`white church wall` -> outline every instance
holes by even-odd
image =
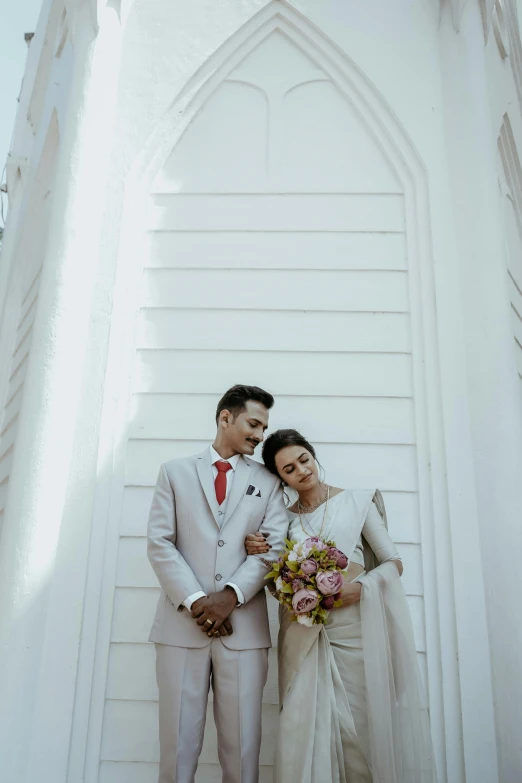
[[[497,602],[518,581],[511,564],[497,586],[484,579],[482,562],[497,509],[480,501],[510,481],[515,435],[501,428],[494,433],[495,459],[508,444],[496,468],[482,456],[490,432],[483,398],[506,404],[493,377],[477,395],[474,367],[483,313],[501,322],[482,342],[515,390],[513,331],[504,256],[488,280],[493,296],[467,302],[469,289],[480,290],[466,233],[472,230],[481,265],[487,263],[501,243],[496,157],[497,133],[516,86],[493,38],[485,51],[479,4],[468,0],[458,37],[447,3],[439,26],[439,3],[371,0],[363,4],[302,0],[293,4],[313,25],[303,22],[288,3],[140,0],[122,4],[124,32],[114,24],[119,3],[100,16],[103,38],[94,55],[93,93],[79,77],[94,6],[68,0],[65,19],[59,2],[52,5],[58,31],[70,30],[60,57],[75,86],[69,97],[59,89],[53,105],[70,123],[60,171],[60,198],[53,218],[51,259],[95,259],[81,270],[90,303],[81,302],[78,285],[69,287],[79,312],[56,320],[59,335],[73,327],[80,337],[76,356],[69,355],[72,402],[42,374],[51,401],[61,399],[68,428],[68,463],[45,468],[58,498],[38,507],[54,518],[47,555],[52,567],[40,642],[33,706],[21,696],[21,719],[33,738],[26,774],[45,769],[43,781],[148,783],[155,779],[158,755],[153,650],[145,640],[158,591],[144,555],[145,520],[159,461],[203,447],[213,435],[212,410],[222,389],[239,379],[268,386],[278,396],[271,426],[294,424],[318,443],[324,466],[335,483],[375,484],[384,490],[392,533],[401,548],[420,658],[429,691],[440,780],[498,781],[484,593],[488,595],[488,623],[498,609],[494,677],[502,782],[511,783],[518,761],[510,739],[518,709],[508,695],[510,658],[503,678],[498,650],[509,641],[510,616]],[[289,38],[277,39],[286,51],[251,55],[210,98],[241,41],[241,33],[214,58],[218,48],[262,9],[280,8],[293,36],[306,26],[305,55],[291,53]],[[269,780],[276,700],[273,653],[270,680],[265,694],[262,775]],[[281,70],[311,70],[312,81],[275,102]],[[217,780],[215,742],[210,715],[200,780]],[[52,288],[47,288],[43,341],[50,326]],[[325,34],[334,43],[318,57],[314,49]],[[193,95],[206,106],[190,123]],[[496,214],[482,195],[493,182]],[[233,332],[224,351],[215,327]],[[478,89],[479,110],[461,97]],[[10,757],[23,750],[13,728]],[[277,106],[268,137],[265,108]],[[348,72],[349,101],[337,100]],[[513,112],[513,133],[519,139],[519,114]],[[274,165],[266,180],[266,148]],[[459,213],[460,199],[469,199],[468,212]],[[458,151],[475,141],[463,162]],[[31,457],[27,427],[23,452]],[[77,117],[93,132],[97,147]],[[17,487],[23,477],[20,453]],[[513,413],[507,405],[502,427]],[[40,420],[50,423],[47,406]]]
[[[419,128],[416,140],[420,146],[424,145],[428,158],[434,165],[433,170],[437,171],[439,176],[435,183],[437,186],[432,194],[435,206],[432,210],[434,227],[439,226],[441,231],[435,231],[434,244],[439,258],[451,259],[454,250],[451,246],[451,238],[448,234],[447,226],[450,222],[448,208],[449,201],[443,174],[444,168],[443,163],[445,152],[444,146],[441,142],[441,136],[434,132],[433,116],[433,94],[429,94],[431,99],[424,102],[426,107],[426,120],[430,115],[430,123],[425,123],[421,133]],[[450,272],[449,278],[439,277],[439,297],[442,292],[446,298],[446,303],[453,301],[454,310],[448,320],[444,344],[447,352],[452,358],[445,357],[446,361],[444,368],[444,384],[446,388],[446,398],[450,401],[465,394],[465,379],[462,374],[463,362],[463,357],[459,350],[459,344],[455,342],[455,336],[462,323],[455,332],[455,325],[459,320],[455,313],[460,307],[459,298],[453,293],[459,288],[455,284],[454,272]],[[446,548],[449,544],[449,537],[442,533],[438,543],[439,549],[439,561],[448,566],[450,570],[447,574],[447,579],[440,579],[437,588],[439,594],[437,598],[442,604],[446,601],[443,613],[449,622],[447,638],[451,637],[451,608],[455,601],[451,593],[451,579],[455,574],[451,574],[451,552]],[[450,497],[453,517],[460,519],[466,513],[470,514],[467,505],[467,497],[474,494],[474,478],[467,473],[463,478],[460,466],[452,463],[451,468],[457,472],[453,475],[461,473],[460,480],[450,487]],[[465,417],[456,421],[452,420],[445,433],[450,442],[449,451],[461,455],[471,448],[470,434],[466,427],[466,421]],[[453,740],[459,730],[457,724],[453,724],[447,714],[446,719],[446,734],[450,738],[448,767],[451,775],[457,779],[460,760],[458,746]],[[423,103],[421,94],[415,96],[419,101],[410,103],[408,107],[404,105],[406,101],[404,97],[405,90],[400,91],[396,83],[394,97],[407,117],[409,125],[415,127],[419,122],[419,103]],[[446,646],[442,653],[446,658],[445,669],[446,699],[448,704],[457,695],[455,686],[453,657],[450,644]],[[473,640],[473,634],[469,634],[466,626],[470,624],[466,617],[465,607],[462,603],[462,609],[459,619],[459,628],[461,641],[464,645],[460,655],[464,657],[477,647]],[[476,668],[471,668],[466,679],[465,695],[471,712],[476,708],[476,702],[474,696],[474,682],[482,664],[477,664]],[[460,527],[456,532],[456,540],[461,540],[463,544],[467,540],[472,540],[476,544],[477,535],[470,529]],[[143,122],[153,122],[156,108],[150,113],[136,111],[136,106],[132,105],[133,118],[140,117]],[[368,42],[364,36],[349,42],[348,49],[353,50],[358,48],[364,50],[361,41]],[[197,52],[197,46],[192,46],[186,58],[180,53],[180,60],[185,68],[188,58],[192,58]],[[442,511],[444,506],[443,491],[441,496],[440,491],[435,492],[435,506]],[[412,90],[417,81],[418,71],[414,71],[416,77],[412,77],[412,70],[409,69],[408,77],[409,79],[408,88]],[[478,656],[478,660],[482,661],[486,670],[488,666],[487,649],[480,645],[481,652],[484,648],[484,657]],[[405,58],[392,57],[388,63],[392,62],[394,67],[400,67]],[[421,73],[419,78],[418,85],[422,84],[426,95],[426,73]],[[432,19],[425,7],[422,18],[426,24],[431,23]],[[437,73],[435,68],[431,74],[435,95],[437,86]],[[460,574],[460,581],[469,588],[469,576]],[[198,33],[195,29],[191,42],[199,42]],[[148,31],[141,26],[142,38],[147,39]],[[132,125],[134,134],[131,143],[136,142],[136,123]],[[389,71],[381,75],[381,81],[385,83]],[[472,559],[477,557],[478,552],[475,548],[474,554],[468,553]],[[143,16],[139,21],[146,26],[147,19]],[[430,148],[426,142],[427,138],[435,144]],[[476,583],[480,585],[480,567],[476,573],[479,579]],[[486,753],[490,753],[490,746],[485,745]],[[220,16],[219,25],[224,24],[224,19]],[[480,761],[476,760],[477,769],[481,765]],[[337,30],[332,30],[334,36],[339,34]],[[358,17],[358,24],[365,22]],[[432,465],[432,473],[438,473]],[[154,8],[150,8],[153,17],[154,19]],[[389,35],[386,40],[386,45],[389,45]],[[488,724],[487,720],[483,720],[482,725]],[[439,165],[434,164],[438,156]],[[431,437],[438,438],[433,431]],[[179,21],[175,29],[180,29]],[[406,28],[411,20],[405,22]],[[148,95],[147,99],[157,97]],[[385,23],[391,20],[385,17]],[[450,608],[448,616],[446,607]],[[160,43],[155,40],[155,46]],[[146,99],[141,94],[140,99]],[[367,52],[367,59],[371,59]],[[139,74],[132,74],[139,78]],[[470,757],[474,751],[470,750]],[[468,757],[468,764],[472,762]],[[329,15],[326,14],[326,23]],[[375,20],[371,19],[372,26]],[[144,57],[145,64],[148,58]],[[427,61],[424,57],[423,64]],[[441,475],[445,472],[442,468]],[[469,642],[465,643],[468,636]],[[458,710],[458,704],[454,709]],[[426,33],[426,29],[421,32]],[[446,286],[450,287],[450,292]]]
[[[190,202],[174,195],[169,197],[162,195],[161,198],[155,199],[159,207],[159,219],[169,221],[165,223],[153,223],[152,227],[166,229],[159,232],[154,232],[159,236],[151,240],[152,246],[156,241],[158,245],[155,251],[157,260],[154,261],[154,265],[159,265],[161,269],[153,269],[146,273],[145,290],[151,292],[147,295],[152,298],[143,302],[142,298],[140,304],[148,306],[143,312],[141,319],[143,326],[138,325],[138,346],[143,345],[143,349],[139,348],[141,353],[151,349],[151,361],[155,359],[155,367],[157,368],[164,358],[168,356],[168,364],[166,369],[159,375],[163,376],[163,386],[156,387],[152,378],[148,375],[151,388],[156,395],[156,389],[161,388],[164,393],[178,393],[182,391],[186,393],[191,393],[191,390],[181,386],[178,392],[169,385],[169,377],[174,378],[174,374],[170,377],[170,372],[174,373],[176,367],[175,362],[178,361],[180,356],[186,357],[187,353],[190,357],[190,351],[195,349],[202,350],[203,355],[210,350],[215,349],[217,345],[215,333],[208,335],[208,328],[205,328],[205,318],[198,317],[198,312],[192,317],[190,312],[185,313],[181,312],[172,321],[172,314],[176,315],[175,307],[178,306],[181,301],[190,303],[191,299],[186,298],[194,295],[194,282],[191,289],[187,284],[186,292],[184,296],[180,293],[177,293],[179,289],[172,289],[178,301],[156,300],[157,304],[161,304],[161,310],[154,306],[154,296],[164,295],[166,290],[165,283],[158,282],[163,274],[164,281],[166,272],[177,283],[183,284],[183,274],[186,280],[189,276],[186,268],[181,274],[181,271],[169,269],[173,264],[179,263],[173,260],[178,255],[182,254],[182,259],[187,257],[187,261],[181,261],[182,265],[190,267],[197,263],[202,264],[198,259],[205,258],[205,265],[208,264],[216,269],[223,265],[223,258],[226,257],[227,263],[233,268],[241,267],[241,255],[249,251],[249,244],[245,246],[244,242],[248,240],[248,232],[256,225],[252,221],[256,220],[259,214],[267,216],[268,222],[261,226],[262,229],[267,229],[272,230],[284,227],[288,225],[291,229],[291,224],[287,223],[288,219],[288,215],[299,214],[294,205],[293,211],[281,216],[278,211],[273,213],[274,217],[269,218],[270,212],[261,212],[254,210],[250,212],[245,212],[243,216],[238,217],[240,221],[246,221],[242,227],[244,236],[239,231],[239,236],[235,238],[231,245],[228,236],[224,238],[220,236],[217,241],[211,242],[204,234],[199,233],[192,236],[185,237],[186,231],[193,232],[197,229],[215,229],[221,226],[226,229],[237,228],[238,226],[237,222],[227,223],[227,215],[236,213],[228,212],[208,215],[208,211],[197,212],[192,205],[189,213],[185,212],[185,219],[189,221],[192,220],[192,223],[185,224],[186,228],[179,241],[169,230],[173,225],[171,221],[175,221],[174,225],[179,224],[179,219],[175,213],[170,217],[168,211],[166,214],[164,209],[169,209],[165,205],[170,197],[176,205],[180,204],[180,209],[189,209]],[[120,546],[120,569],[116,578],[124,580],[123,584],[119,585],[116,589],[116,596],[117,600],[126,594],[126,599],[123,605],[132,605],[133,596],[138,596],[137,587],[141,592],[145,601],[145,590],[152,591],[154,582],[151,579],[148,569],[144,560],[144,555],[143,544],[140,544],[138,540],[128,541],[123,540]],[[162,447],[161,438],[157,446],[153,443],[150,443],[150,438],[138,438],[134,437],[130,445],[127,460],[127,481],[131,484],[136,483],[140,484],[144,480],[142,471],[146,468],[146,482],[149,486],[153,483],[157,469],[157,465],[162,459],[166,459],[179,453],[179,449],[176,443],[165,443]],[[125,731],[122,727],[122,718],[121,709],[125,713],[126,721],[131,722],[134,726],[136,723],[133,717],[139,712],[143,712],[145,706],[138,704],[133,706],[130,699],[128,702],[120,706],[119,711],[114,709],[114,705],[108,705],[106,713],[106,725],[105,727],[107,742],[102,748],[102,755],[105,754],[106,756],[103,768],[108,770],[109,766],[111,771],[103,774],[117,774],[118,767],[115,758],[110,756],[111,753],[120,753],[120,763],[124,764],[124,770],[129,760],[125,755],[127,753],[136,754],[140,752],[137,744],[131,741],[123,746],[119,741],[119,737],[123,737]],[[241,342],[236,347],[242,350],[238,354],[242,359],[248,351],[249,347],[253,348],[262,349],[265,362],[264,366],[269,367],[267,360],[272,358],[272,354],[278,343],[278,330],[273,330],[274,320],[271,313],[265,314],[261,313],[251,314],[246,313],[242,315],[242,323],[244,326],[241,332],[236,338]],[[386,333],[386,339],[392,341],[388,343],[389,350],[393,350],[393,340],[401,334],[397,332],[395,328],[384,329],[377,326],[377,331],[372,335],[369,324],[354,331],[355,339],[362,341],[360,345],[360,350],[365,351],[375,349],[378,345],[378,341],[383,339]],[[438,740],[440,753],[440,741],[444,742],[441,736],[446,730],[450,736],[455,736],[454,727],[452,723],[451,712],[451,702],[457,695],[455,691],[455,681],[451,686],[452,679],[455,675],[454,665],[450,663],[449,667],[446,667],[446,681],[448,684],[445,707],[448,713],[446,728],[441,730],[436,728],[435,731],[439,731]],[[368,454],[370,461],[367,465],[367,473],[364,475],[364,460],[360,458],[360,451],[355,451],[351,457],[350,447],[346,444],[339,453],[344,454],[346,459],[348,460],[347,464],[350,468],[357,464],[361,472],[356,478],[363,483],[368,483],[368,473],[375,475],[376,470],[374,457],[372,466],[372,461],[371,446]],[[395,476],[394,470],[402,471],[406,468],[407,462],[404,458],[400,459],[395,459],[392,457],[390,461],[386,463],[386,468],[383,464],[383,473],[389,480],[398,481],[408,481],[405,473],[401,480],[398,473],[395,479],[390,477]],[[230,181],[223,179],[223,184],[220,189],[233,193],[237,191],[238,187],[237,183],[234,178],[240,177],[239,184],[244,186],[244,176],[241,183],[241,179],[243,172],[234,173],[236,171],[232,160],[227,170]],[[311,336],[311,339],[315,339],[316,332],[315,321],[320,328],[321,323],[328,323],[328,313],[321,315],[320,320],[314,317],[313,313],[305,319],[303,323],[309,322],[306,334]],[[286,255],[281,256],[282,251],[284,254],[284,243],[281,243],[283,247],[279,249],[271,244],[269,239],[267,246],[268,252],[271,252],[271,259],[276,258],[275,265],[279,268],[278,273],[284,270],[288,279],[288,273],[282,264],[278,259],[281,257],[285,259],[284,263],[286,264]],[[180,169],[174,169],[177,179],[174,183],[170,182],[170,190],[186,186],[187,182],[187,174],[186,170]],[[194,204],[199,199],[207,198],[207,202],[202,202],[203,207],[208,205],[208,196],[203,197],[200,190],[197,189],[201,186],[201,176],[193,186],[189,182],[189,187],[196,191],[197,195],[191,196]],[[132,493],[128,500],[125,504],[125,508],[129,508],[130,504],[135,502],[137,497],[142,494],[139,486],[135,487],[131,486],[127,489]],[[254,266],[259,265],[259,259],[264,256],[267,251],[260,250],[257,248],[250,251]],[[316,226],[320,230],[335,228],[335,223],[330,222],[335,220],[335,212],[330,211],[327,216],[329,224]],[[208,416],[208,426],[202,432],[199,442],[204,443],[211,435],[211,416]],[[151,754],[157,754],[157,747],[146,743],[143,749],[144,755],[148,758],[150,764]],[[193,451],[198,447],[199,443],[185,442],[178,443],[185,453]],[[299,346],[299,335],[294,336],[294,338],[291,333],[288,343],[289,351],[295,351]],[[214,171],[216,166],[216,160],[221,166],[223,158],[217,156],[211,162],[211,166],[201,166],[200,170],[205,172],[208,170]],[[334,343],[336,339],[342,341],[342,335],[337,338],[329,337],[335,327],[337,315],[333,315],[329,332],[323,332],[328,339],[333,339]],[[452,738],[452,746],[449,753],[456,755],[457,761],[450,761],[456,770],[459,763],[458,759],[459,755],[459,750]],[[369,254],[367,250],[366,256],[374,266],[378,267],[382,262],[376,262],[375,259],[379,258],[379,254],[374,251]],[[313,256],[310,251],[304,253],[304,264],[313,270]],[[389,46],[389,37],[385,36],[385,27],[387,19],[385,18],[380,28],[380,20],[377,21],[377,29],[382,33],[383,39],[386,38],[386,45]],[[134,105],[132,111],[137,114],[142,122],[150,119],[150,113],[144,111],[137,112]],[[435,625],[432,625],[430,632],[432,635],[432,643],[433,655],[437,656],[437,643],[435,642],[433,634],[437,633]],[[424,9],[421,18],[425,25],[433,23],[433,18]],[[126,643],[138,641],[138,637],[129,635],[129,629],[124,630]],[[150,496],[150,488],[146,492],[147,499],[143,499],[138,506],[144,510]],[[199,382],[195,379],[192,388],[193,391],[202,389],[199,383],[205,384],[203,380]],[[118,610],[114,616],[119,618],[127,616],[126,609]],[[363,19],[358,19],[358,23],[367,24],[370,29],[370,17],[366,18],[363,13]],[[393,63],[393,67],[402,67],[400,58],[390,58]],[[236,274],[235,278],[231,275],[232,285],[239,285],[241,276]],[[290,263],[296,265],[295,257],[299,258],[299,246],[296,252],[295,245],[292,252],[294,260]],[[154,341],[159,337],[166,338],[168,343],[156,345]],[[201,295],[203,304],[210,303],[209,299],[202,299],[206,296],[206,292],[200,287]],[[321,19],[320,22],[331,22],[328,10]],[[187,60],[180,50],[179,63],[185,66]],[[426,75],[423,73],[418,77],[419,81],[417,83],[417,74],[415,80],[415,87],[418,87],[420,92],[421,78]],[[438,601],[438,597],[432,591],[430,598],[432,602],[432,606]],[[193,44],[188,55],[192,58],[198,49]],[[216,314],[219,324],[227,314],[218,312]],[[410,490],[415,487],[416,481],[413,473],[410,480],[414,482],[408,484]],[[216,190],[213,185],[209,191],[209,186],[206,182],[206,187],[204,192],[210,192],[215,194]],[[407,342],[402,344],[402,349],[408,353],[411,349]],[[409,117],[414,123],[418,123],[418,114],[419,106],[416,106],[417,111],[414,118]],[[433,556],[433,552],[429,553],[429,547],[427,547],[428,551],[426,556],[428,565]],[[186,346],[191,350],[183,350],[183,341],[189,336],[189,342]],[[148,31],[140,27],[140,31],[144,39],[147,39]],[[351,40],[346,48],[350,49],[357,48],[355,42]],[[201,224],[201,213],[210,221],[206,224]],[[438,696],[434,695],[434,699],[439,699],[439,710],[442,710],[441,703],[442,696],[439,694]],[[425,524],[428,525],[428,530],[425,535],[431,536],[429,524],[425,513]],[[152,20],[154,20],[154,7],[148,7],[147,12],[152,14]],[[179,29],[180,23],[179,19],[172,26],[173,30]],[[440,675],[433,673],[433,681],[440,682]],[[324,345],[324,339],[316,344],[319,351]],[[132,522],[128,525],[132,530],[136,531],[136,522]],[[432,80],[436,88],[436,72],[432,72]],[[261,249],[267,241],[261,233]],[[213,398],[210,394],[206,400],[201,400],[207,404],[210,403]],[[145,708],[149,711],[151,722],[154,718],[154,711],[151,712],[149,707]],[[277,314],[277,323],[281,323],[282,329],[284,321],[281,321],[281,315]],[[194,246],[193,240],[195,235],[201,244]],[[209,24],[209,35],[214,34],[214,27]],[[118,633],[122,633],[121,624],[121,620],[118,620]],[[242,208],[241,203],[236,200],[235,205],[238,210]],[[450,647],[446,647],[447,657],[451,659],[452,655],[449,651]],[[194,44],[194,40],[199,41],[198,36],[195,32],[191,43]],[[203,152],[208,161],[208,155],[212,152],[207,149]],[[365,225],[356,222],[352,225],[355,229],[358,224],[362,229]],[[148,19],[144,17],[139,19],[143,24],[147,24]],[[150,595],[147,599],[152,607],[154,600]],[[335,461],[335,450],[332,450],[332,465]],[[259,307],[255,302],[250,304],[247,299],[246,305]],[[354,221],[361,220],[361,215],[353,217]],[[131,581],[134,577],[138,583],[132,586]],[[432,107],[430,105],[430,122],[432,122],[431,117],[433,113]],[[413,457],[412,469],[416,472],[416,468],[413,467],[415,463],[415,457]],[[416,619],[417,623],[420,621],[422,616],[417,614]],[[338,29],[330,30],[338,37]],[[143,775],[151,774],[143,767]],[[107,693],[114,693],[111,684]],[[154,733],[147,734],[151,739],[155,738]],[[146,57],[142,57],[141,64],[146,63]],[[219,126],[214,123],[214,127],[217,134]],[[129,23],[132,30],[133,21],[132,16]],[[405,104],[404,97],[401,93],[400,100]],[[316,274],[315,281],[320,280],[321,276]],[[192,409],[195,401],[191,399],[190,404]],[[219,207],[218,199],[214,199],[214,203]],[[209,289],[212,287],[211,279],[209,276]],[[275,290],[275,297],[280,289],[278,286]],[[433,578],[433,566],[431,566],[431,574],[430,578]],[[338,480],[342,483],[344,477],[341,475]],[[159,46],[161,42],[155,41],[155,47]],[[183,162],[183,156],[180,151],[179,158]],[[409,77],[410,83],[412,80],[412,75],[410,70]],[[345,214],[352,215],[353,211],[349,210]],[[223,25],[223,17],[220,17],[220,25]],[[263,277],[257,273],[260,283]],[[361,314],[361,322],[364,322],[364,314]],[[157,438],[157,430],[151,433]],[[372,322],[375,323],[376,317],[372,315]],[[261,326],[261,331],[256,329],[257,324]],[[366,57],[371,59],[369,52],[366,52]],[[269,222],[272,220],[280,221],[274,224]],[[329,365],[325,364],[325,368],[333,366],[331,362]],[[323,417],[323,425],[327,419],[328,421],[328,417]],[[371,231],[372,225],[368,224],[367,228]],[[426,113],[428,110],[428,101],[426,101]],[[141,355],[137,361],[143,362]],[[145,373],[150,373],[150,369],[145,369]],[[139,635],[139,639],[143,642],[143,636]],[[455,705],[455,715],[459,705]],[[274,412],[274,417],[277,416],[277,408]],[[453,771],[454,778],[457,779],[455,776],[458,772]],[[235,196],[231,196],[231,201],[237,198]],[[306,292],[301,292],[300,296],[306,295]],[[216,385],[215,396],[219,390]],[[268,351],[268,357],[264,356],[267,349]],[[407,25],[411,25],[411,21],[409,18]],[[372,28],[375,33],[375,30],[372,19]],[[426,143],[425,135],[421,139]],[[250,319],[252,322],[252,326],[248,326]],[[146,430],[147,426],[145,423],[142,427]],[[292,388],[289,393],[296,393]],[[368,306],[371,310],[372,305],[369,302]],[[198,32],[201,37],[201,29],[199,28]],[[136,124],[132,127],[136,132]],[[254,165],[257,161],[253,161],[250,165]],[[137,215],[141,211],[141,207],[136,213]],[[394,228],[392,224],[386,228]],[[222,380],[230,376],[224,375]],[[139,655],[135,650],[132,654]],[[275,264],[272,259],[269,264]],[[143,527],[141,527],[141,533],[143,536]],[[151,696],[151,690],[146,692]],[[190,15],[191,11],[184,11]],[[226,153],[223,157],[226,162]],[[376,308],[375,301],[372,307]],[[419,303],[415,302],[416,306],[419,307]],[[150,319],[147,311],[150,310]],[[451,628],[448,634],[451,637]],[[148,95],[149,99],[155,97]],[[152,220],[157,220],[153,215]],[[175,90],[172,90],[172,94],[175,94]],[[194,360],[189,366],[193,366]],[[142,566],[138,566],[141,560]],[[185,366],[181,363],[180,368]],[[419,23],[418,17],[415,21]],[[132,59],[136,61],[135,55]],[[236,145],[237,150],[241,148]],[[146,315],[147,320],[143,321]],[[143,369],[142,364],[138,365]],[[375,375],[375,368],[372,373]],[[161,377],[158,382],[161,384]],[[140,6],[135,6],[138,10]],[[434,31],[430,29],[432,35]],[[262,262],[264,266],[267,262]],[[377,320],[381,317],[377,315]],[[174,330],[174,326],[179,327]],[[170,383],[175,383],[173,379]],[[182,437],[179,433],[177,437]],[[405,73],[407,68],[404,66]],[[398,93],[397,88],[394,92]],[[389,294],[393,295],[392,290]],[[186,362],[185,357],[182,361]],[[314,409],[318,412],[319,408]],[[150,285],[147,284],[150,279]],[[359,438],[364,436],[358,435]],[[234,217],[234,221],[238,220]],[[264,322],[266,324],[263,329]],[[211,343],[207,342],[211,339]],[[199,372],[201,376],[201,368]],[[141,548],[141,556],[139,553]],[[323,251],[323,256],[326,255]],[[208,271],[204,274],[209,274]],[[150,676],[148,680],[150,683]]]
[[[28,54],[27,68],[20,94],[20,109],[17,115],[12,147],[7,163],[9,195],[9,213],[0,274],[0,299],[3,303],[0,354],[2,358],[0,373],[0,398],[3,410],[0,419],[0,530],[8,494],[9,476],[14,453],[18,423],[22,410],[24,383],[32,340],[32,328],[37,307],[41,272],[45,257],[47,234],[54,194],[53,185],[60,144],[60,125],[63,121],[67,103],[69,73],[72,53],[71,47],[58,23],[63,13],[63,3],[47,3],[43,10],[34,47]]]
[[[522,544],[520,526],[514,510],[520,477],[522,438],[519,386],[513,356],[513,327],[505,257],[505,233],[499,196],[496,148],[505,113],[513,115],[517,138],[521,139],[520,98],[513,75],[514,59],[504,57],[492,30],[485,49],[479,37],[482,20],[475,5],[469,2],[463,13],[458,39],[454,37],[449,24],[443,30],[445,45],[442,61],[445,82],[448,157],[453,186],[454,219],[459,247],[458,263],[465,328],[465,361],[481,551],[483,563],[503,562],[501,572],[485,579],[485,595],[490,639],[500,776],[502,780],[515,781],[519,778],[522,760],[513,728],[521,696],[518,690],[518,648],[522,642],[518,611],[513,603],[505,600],[506,591],[522,589],[516,552]],[[509,556],[505,556],[505,542],[510,541]]]
[[[18,246],[15,250],[17,261],[13,266],[6,294],[2,333],[5,354],[11,351],[10,359],[4,364],[4,402],[0,427],[0,530],[8,495],[10,474],[18,429],[18,423],[22,410],[24,385],[33,337],[33,325],[37,307],[42,266],[45,255],[48,224],[52,202],[52,189],[56,158],[59,147],[59,134],[57,122],[54,117],[49,127],[36,180],[30,190],[31,199],[28,208],[32,215],[32,230],[22,235]]]
[[[108,10],[109,22],[102,34],[96,37],[90,11],[82,4],[76,9],[69,4],[69,23],[74,27],[73,48],[66,41],[54,51],[50,72],[64,89],[71,85],[69,99],[56,100],[56,114],[63,110],[56,169],[54,202],[48,226],[48,248],[42,270],[34,331],[39,349],[33,348],[27,367],[23,406],[14,450],[0,551],[0,591],[3,607],[0,620],[3,704],[14,704],[0,741],[4,776],[14,780],[30,779],[44,769],[48,780],[57,780],[67,770],[78,664],[77,657],[84,613],[85,571],[89,541],[98,441],[94,420],[99,407],[92,386],[102,384],[104,365],[99,360],[103,336],[94,337],[92,329],[109,330],[110,316],[90,294],[95,284],[98,297],[107,301],[96,262],[99,238],[96,218],[103,211],[105,171],[103,151],[112,140],[107,124],[115,100],[108,100],[106,110],[101,112],[99,101],[117,81],[118,70],[110,60],[112,53],[119,61],[111,34],[110,20],[117,14]],[[17,203],[17,193],[6,236],[9,268],[21,267],[8,234],[15,232],[14,239],[31,233],[38,224],[38,215],[24,209],[30,201]],[[51,101],[46,96],[39,113],[39,124],[35,129],[35,147],[41,142],[41,132]],[[21,112],[27,112],[33,84],[26,83]],[[29,160],[27,186],[31,183],[38,166],[38,158]],[[44,82],[41,87],[57,98],[56,85]],[[45,35],[48,19],[44,19],[38,35]],[[63,659],[72,654],[74,665],[65,664]],[[54,46],[52,35],[44,43]]]
[[[149,206],[148,260],[142,278],[141,308],[136,345],[139,358],[138,387],[132,397],[126,465],[127,469],[115,595],[116,634],[110,652],[102,759],[117,774],[116,762],[157,760],[156,715],[148,703],[157,699],[150,648],[143,650],[142,618],[129,616],[124,622],[122,605],[157,594],[156,580],[146,560],[145,519],[159,463],[174,456],[193,453],[212,440],[215,428],[213,411],[222,391],[241,378],[270,388],[278,396],[270,427],[297,426],[316,444],[330,476],[342,485],[367,486],[378,478],[404,532],[399,538],[407,568],[406,586],[410,597],[423,669],[425,646],[422,571],[418,514],[407,270],[401,186],[371,134],[326,74],[280,32],[274,32],[235,68],[191,122],[157,178]],[[271,767],[277,719],[275,651],[271,653],[271,677],[265,695],[262,767]],[[211,707],[199,779],[209,780],[219,773]],[[143,688],[125,681],[118,666],[143,664]],[[297,127],[304,116],[310,117],[309,127]],[[363,395],[352,387],[358,383],[367,386]],[[387,396],[389,384],[401,387]],[[131,726],[140,726],[140,738],[133,733]],[[152,748],[144,741],[151,731]],[[284,81],[278,74],[284,63]]]

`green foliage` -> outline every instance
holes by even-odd
[[[278,561],[272,564],[272,570],[266,575],[265,579],[274,581],[274,586],[279,577],[284,581],[280,589],[275,589],[274,595],[278,601],[290,611],[292,621],[297,621],[298,617],[293,608],[292,600],[297,589],[307,589],[319,596],[319,604],[311,611],[303,616],[311,618],[314,625],[327,624],[330,611],[322,607],[324,597],[317,586],[316,577],[321,571],[339,571],[336,560],[328,556],[328,548],[335,547],[335,541],[320,542],[326,545],[326,549],[313,546],[310,550],[301,548],[301,544],[293,540],[285,539],[285,549],[280,555]],[[317,565],[317,572],[311,575],[304,573],[301,566],[304,559],[313,559]],[[340,608],[343,604],[342,599],[333,602],[333,608]],[[346,571],[339,572],[346,576]],[[292,560],[288,559],[292,554]],[[298,579],[298,585],[294,584]]]

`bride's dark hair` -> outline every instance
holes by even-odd
[[[280,478],[275,462],[276,455],[283,449],[290,446],[300,446],[310,452],[314,459],[316,459],[315,449],[297,430],[291,429],[280,429],[268,436],[264,443],[262,451],[262,458],[267,469],[272,473]]]

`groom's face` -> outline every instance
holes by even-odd
[[[230,411],[223,411],[220,418],[223,429],[223,436],[227,444],[235,453],[249,455],[253,455],[256,447],[263,441],[268,424],[269,413],[267,408],[259,402],[248,400],[245,409],[234,417]]]

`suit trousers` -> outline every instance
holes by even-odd
[[[217,638],[204,648],[186,648],[156,643],[156,670],[159,693],[160,769],[158,783],[194,783],[200,753],[202,748],[209,691],[212,684],[214,700],[214,717],[217,731],[218,755],[223,774],[223,783],[258,783],[261,728],[262,696],[268,669],[268,649],[230,650]]]

